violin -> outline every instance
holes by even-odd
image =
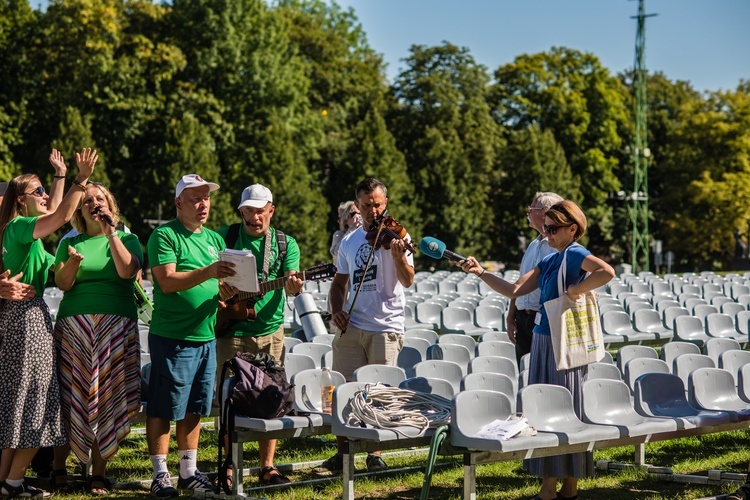
[[[390,250],[392,241],[398,239],[404,241],[405,247],[412,255],[416,252],[410,241],[403,240],[407,236],[407,231],[404,226],[400,224],[391,215],[387,215],[379,220],[373,223],[366,235],[366,239],[376,250],[381,247]]]

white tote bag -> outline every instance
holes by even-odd
[[[605,351],[596,294],[592,291],[587,292],[576,301],[571,300],[565,293],[564,285],[566,276],[567,254],[567,248],[564,252],[561,266],[558,272],[558,298],[543,303],[548,319],[551,333],[551,337],[556,365],[558,370],[568,369],[582,366],[599,361],[604,357]]]

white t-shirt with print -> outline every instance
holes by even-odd
[[[396,266],[390,250],[381,247],[375,253],[350,318],[350,324],[359,329],[380,332],[403,332],[405,320],[404,309],[405,300],[404,289],[397,277]],[[346,311],[348,311],[359,287],[362,275],[368,260],[372,247],[366,240],[366,233],[362,227],[345,236],[340,245],[336,265],[339,274],[349,274],[350,289]],[[407,262],[413,267],[413,255],[407,254]],[[406,239],[411,239],[407,233]]]

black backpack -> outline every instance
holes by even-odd
[[[224,363],[220,379],[219,392],[219,402],[224,405],[218,439],[219,488],[223,486],[226,493],[230,494],[227,478],[227,470],[231,462],[229,453],[222,464],[222,451],[224,447],[224,436],[234,433],[234,415],[242,415],[253,418],[276,418],[293,413],[295,398],[293,387],[287,380],[285,370],[272,355],[265,353],[254,354],[245,352],[237,352],[235,356]],[[223,393],[224,383],[228,368],[233,371],[237,379],[229,389],[229,396],[225,402]]]

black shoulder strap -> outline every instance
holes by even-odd
[[[227,234],[224,238],[227,249],[233,249],[239,236],[240,227],[240,223],[230,224]]]
[[[285,233],[277,229],[276,231],[276,235],[278,251],[278,257],[281,264],[282,275],[283,274],[284,268],[284,262],[287,252],[287,241]]]

